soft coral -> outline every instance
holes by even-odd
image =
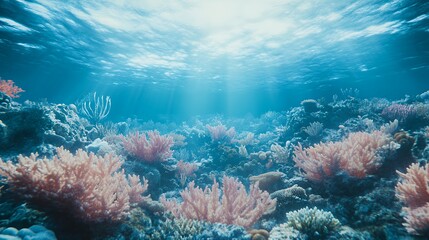
[[[14,82],[11,80],[0,80],[0,92],[2,92],[12,98],[17,98],[19,97],[18,93],[23,92],[24,92],[24,90],[16,86]]]

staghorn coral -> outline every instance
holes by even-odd
[[[38,203],[46,204],[59,210],[67,211],[76,218],[86,222],[93,222],[116,221],[123,219],[128,213],[132,206],[147,199],[141,195],[147,190],[148,184],[145,179],[142,186],[139,176],[133,175],[125,175],[124,171],[118,171],[122,163],[118,157],[111,154],[99,157],[91,153],[90,154],[80,149],[75,155],[62,148],[57,148],[57,154],[51,159],[38,159],[38,154],[33,154],[29,157],[19,156],[17,164],[0,161],[0,175],[5,177],[12,190],[22,197]]]

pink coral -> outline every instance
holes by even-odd
[[[30,157],[18,156],[18,164],[0,161],[0,175],[5,176],[12,190],[27,199],[48,204],[60,210],[66,210],[78,219],[89,222],[117,221],[123,219],[128,213],[132,206],[147,199],[141,195],[148,189],[148,184],[145,179],[142,186],[139,176],[133,175],[125,175],[124,171],[118,171],[122,163],[118,157],[113,155],[107,155],[101,157],[91,154],[79,149],[75,155],[62,148],[57,148],[57,155],[50,159],[37,159],[38,155],[32,153]]]
[[[221,141],[225,141],[230,142],[234,137],[236,133],[234,128],[232,127],[228,129],[224,125],[220,124],[221,125],[212,126],[208,125],[206,126],[210,133],[210,135],[213,143],[214,142]]]
[[[189,219],[195,219],[204,221],[238,225],[246,227],[250,227],[266,212],[274,210],[277,201],[271,199],[268,192],[260,190],[257,183],[251,186],[248,195],[243,184],[236,179],[224,176],[223,180],[222,197],[220,193],[219,184],[215,181],[210,190],[207,186],[204,190],[195,186],[194,182],[189,183],[188,188],[180,193],[184,202],[179,203],[175,200],[166,200],[164,196],[161,197],[161,201],[167,210],[171,212],[176,217],[183,217]]]
[[[293,159],[298,167],[304,170],[304,175],[309,179],[315,181],[321,181],[336,174],[338,172],[342,170],[346,172],[351,176],[362,178],[376,171],[381,163],[380,158],[377,154],[380,149],[389,143],[388,137],[380,131],[375,131],[370,133],[362,132],[351,133],[345,140],[338,142],[321,143],[305,149],[299,144],[295,149]]]
[[[381,115],[386,117],[390,119],[398,119],[401,121],[405,119],[409,116],[414,114],[414,110],[412,105],[394,104],[393,103],[392,105],[385,107],[382,112]]]
[[[123,143],[124,147],[131,155],[135,157],[139,160],[149,163],[161,162],[172,156],[172,152],[170,148],[173,146],[173,138],[170,136],[160,135],[159,131],[148,131],[147,133],[149,140],[146,137],[145,133],[141,134],[138,132],[134,133],[122,138]]]
[[[423,167],[418,167],[420,166],[416,163],[408,167],[406,173],[397,172],[403,180],[396,185],[396,194],[400,201],[404,203],[403,211],[405,214],[405,221],[404,225],[409,233],[419,235],[429,234],[429,164],[427,164]]]
[[[180,160],[176,165],[177,173],[180,179],[182,186],[186,183],[187,178],[193,175],[196,170],[198,170],[198,165],[195,163],[191,163],[185,162],[182,160]]]
[[[0,92],[2,92],[12,98],[17,98],[19,97],[18,93],[24,92],[24,90],[16,86],[12,80],[0,80]]]

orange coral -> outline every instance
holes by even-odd
[[[11,80],[0,80],[0,92],[2,92],[12,98],[17,98],[19,97],[18,93],[23,92],[24,92],[24,90],[16,86],[14,82]]]

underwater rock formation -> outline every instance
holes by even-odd
[[[11,240],[55,240],[57,239],[54,233],[54,232],[51,231],[42,226],[38,225],[34,225],[27,228],[23,228],[19,230],[15,228],[11,227],[4,229],[0,231],[0,239]]]
[[[64,146],[71,149],[83,148],[87,140],[86,135],[86,131],[79,117],[72,107],[62,104],[41,106],[28,106],[11,109],[1,114],[2,128],[3,135],[0,139],[0,150],[3,152],[12,151],[22,153],[27,153],[34,150],[42,144],[50,144],[54,146]]]

